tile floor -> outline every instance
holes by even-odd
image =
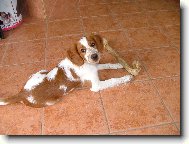
[[[50,107],[38,109],[27,107],[21,104],[0,107],[0,134],[11,135],[98,135],[180,135],[180,12],[179,1],[175,0],[73,0],[69,1],[61,0],[55,0],[53,4],[50,0],[44,0],[47,14],[47,19],[25,18],[23,23],[20,27],[5,33],[6,39],[0,41],[0,97],[10,96],[16,94],[22,87],[30,75],[44,68],[49,70],[55,66],[59,61],[65,57],[66,50],[70,48],[83,34],[89,34],[92,32],[97,32],[108,39],[111,46],[115,48],[125,60],[131,64],[133,60],[139,60],[142,64],[142,70],[135,80],[130,83],[111,88],[95,93],[90,91],[87,87],[77,90],[65,97],[61,103]],[[119,77],[128,74],[124,69],[99,72],[102,80],[114,77]],[[117,62],[108,54],[104,52],[102,62]]]

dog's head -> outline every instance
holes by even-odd
[[[68,50],[68,58],[75,64],[81,66],[85,61],[85,63],[89,63],[94,64],[99,63],[100,59],[100,54],[103,50],[103,41],[101,36],[94,34],[91,35],[87,37],[82,37],[72,49]]]

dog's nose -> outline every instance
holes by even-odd
[[[98,59],[98,55],[96,54],[92,54],[91,57],[91,59],[96,60]]]

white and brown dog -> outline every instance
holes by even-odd
[[[119,64],[99,64],[100,54],[104,48],[102,38],[98,35],[92,35],[88,37],[82,37],[73,48],[67,51],[68,56],[58,64],[55,68],[50,71],[42,70],[32,75],[26,83],[22,90],[14,96],[2,99],[0,99],[0,105],[6,105],[16,103],[23,103],[29,106],[34,107],[43,107],[53,105],[61,100],[63,96],[75,88],[82,85],[85,81],[89,81],[91,84],[90,90],[95,92],[124,83],[128,82],[132,79],[132,75],[127,75],[120,78],[113,78],[103,81],[99,81],[98,70],[107,69],[115,69],[124,68]]]

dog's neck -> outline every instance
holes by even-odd
[[[93,63],[84,62],[86,63],[82,64],[84,65],[78,66],[73,63],[68,59],[67,58],[65,59],[58,64],[58,67],[63,68],[65,71],[68,78],[74,81],[74,79],[70,72],[70,69],[72,69],[79,78],[80,76],[80,80],[83,81],[87,80],[91,80],[92,77],[94,77],[94,75],[98,75],[97,64]]]

